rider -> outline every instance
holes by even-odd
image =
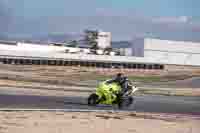
[[[111,83],[115,82],[119,84],[120,85],[122,89],[120,93],[122,96],[128,89],[128,84],[129,86],[128,82],[128,78],[121,73],[118,73],[115,78],[114,78],[107,82],[107,83]]]

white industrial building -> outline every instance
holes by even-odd
[[[7,42],[4,41],[0,42],[0,51],[6,51],[21,52],[19,51],[24,52],[29,52],[42,53],[40,52],[49,53],[77,53],[84,52],[82,53],[87,53],[91,52],[88,50],[90,49],[84,48],[69,47],[64,45],[59,45],[59,46],[55,44],[41,44],[33,43],[17,42]]]
[[[112,33],[108,32],[99,31],[98,33],[97,40],[97,44],[99,48],[103,49],[111,47],[111,43],[112,37],[111,39],[111,34]]]
[[[164,64],[183,65],[196,65],[200,66],[200,43],[187,42],[177,41],[162,40],[158,39],[147,38],[143,39],[137,39],[132,42],[132,44],[133,44],[131,48],[132,50],[132,55],[134,56],[147,58],[156,62]]]

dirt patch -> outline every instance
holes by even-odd
[[[121,72],[121,70],[110,70],[106,71],[103,69],[92,69],[83,67],[55,66],[34,66],[18,65],[20,66],[12,65],[4,65],[0,64],[1,71],[0,72],[0,79],[12,80],[16,81],[35,82],[53,84],[62,85],[60,84],[67,85],[87,85],[87,82],[92,81],[94,82],[93,84],[89,83],[94,86],[96,82],[107,79],[112,77],[117,74],[115,73]],[[146,73],[139,71],[128,71],[124,70],[123,73],[124,73],[128,76],[130,80],[132,80],[136,82],[141,82],[141,84],[147,83],[158,82],[164,82],[187,79],[193,77],[200,76],[196,73],[186,72],[179,72],[175,73],[158,71],[154,71],[147,73]]]
[[[183,122],[184,120],[180,118],[178,120],[176,116],[176,118],[160,117],[152,115],[148,115],[142,114],[143,115],[139,114],[141,115],[135,114],[131,114],[127,116],[131,116],[133,118],[145,119],[154,120],[152,119],[156,120],[160,120],[168,122],[176,122],[180,121]]]
[[[13,132],[18,133],[34,132],[43,133],[56,133],[54,132],[64,133],[68,132],[73,133],[81,132],[82,133],[93,133],[95,130],[95,133],[109,132],[122,133],[120,132],[127,133],[131,132],[138,133],[148,132],[151,133],[160,133],[161,130],[164,133],[175,133],[179,132],[184,133],[188,132],[189,133],[199,133],[200,129],[199,124],[200,121],[191,117],[186,116],[178,117],[176,118],[179,120],[187,119],[187,121],[168,121],[158,118],[168,118],[169,116],[162,114],[154,114],[148,113],[150,114],[138,113],[84,113],[76,112],[78,113],[56,112],[4,112],[0,111],[0,132],[13,133]],[[6,120],[7,116],[11,116],[12,119]],[[29,118],[25,119],[19,116],[26,116]]]
[[[106,115],[96,115],[96,117],[108,120],[109,119],[115,119],[122,120],[123,118],[118,116],[114,116]]]

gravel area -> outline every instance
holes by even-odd
[[[67,133],[65,132],[76,133],[80,132],[83,133],[100,133],[104,132],[125,133],[146,133],[144,132],[153,133],[199,133],[200,131],[199,122],[200,124],[200,119],[196,118],[189,117],[183,116],[177,116],[158,114],[153,114],[131,113],[123,113],[119,114],[113,113],[78,113],[56,112],[0,112],[0,132],[3,133],[36,133],[34,132],[41,133]]]

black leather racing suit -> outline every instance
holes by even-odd
[[[125,94],[128,89],[128,81],[127,77],[115,77],[117,78],[112,79],[107,82],[109,84],[114,82],[118,83],[121,87],[122,89],[120,93],[121,96],[122,94],[123,96],[124,92]]]

